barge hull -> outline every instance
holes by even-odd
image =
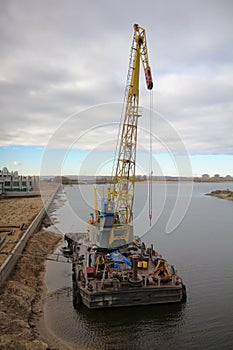
[[[121,307],[128,306],[149,305],[169,303],[176,303],[182,301],[183,297],[182,287],[178,286],[169,287],[135,288],[131,290],[104,292],[91,292],[80,287],[79,292],[83,304],[90,309]]]

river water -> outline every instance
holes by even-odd
[[[198,183],[193,185],[193,191],[189,183],[183,183],[179,189],[177,184],[153,184],[153,217],[152,226],[149,225],[147,196],[148,190],[146,183],[136,185],[135,206],[135,233],[143,237],[144,242],[148,244],[153,243],[155,247],[170,263],[175,265],[187,288],[187,302],[183,304],[123,308],[117,309],[89,310],[81,305],[78,310],[73,308],[72,299],[72,273],[70,264],[62,263],[47,262],[47,270],[45,278],[48,290],[48,296],[45,308],[45,320],[48,328],[58,337],[70,343],[74,349],[120,350],[171,349],[233,349],[233,202],[204,195],[215,189],[233,189],[233,183]],[[92,210],[93,186],[89,185],[75,186],[65,186],[62,197],[65,201],[64,205],[52,214],[57,224],[51,229],[58,230],[63,233],[68,232],[84,231],[87,227],[86,223]],[[168,231],[167,224],[177,199],[179,203],[173,216],[173,220]],[[182,217],[181,224],[177,225]],[[190,198],[190,205],[187,207]]]

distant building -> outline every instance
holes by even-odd
[[[0,194],[3,194],[9,192],[27,192],[31,191],[36,188],[38,188],[39,182],[39,177],[35,176],[23,176],[18,174],[18,171],[14,171],[9,172],[7,168],[5,166],[0,172]]]

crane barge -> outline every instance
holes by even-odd
[[[126,101],[117,161],[113,185],[106,189],[94,188],[94,202],[95,210],[89,222],[89,228],[87,233],[66,234],[65,237],[72,252],[73,258],[73,300],[75,308],[81,302],[90,309],[180,302],[186,300],[186,289],[182,280],[177,274],[176,269],[167,262],[161,255],[154,251],[153,246],[148,247],[133,233],[133,209],[135,186],[136,149],[139,112],[139,84],[140,62],[143,66],[146,80],[147,89],[152,90],[153,84],[151,69],[149,63],[145,29],[135,24],[128,71],[126,93]],[[99,190],[106,196],[102,199],[100,208],[98,204],[98,194]]]

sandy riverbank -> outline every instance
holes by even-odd
[[[42,207],[42,202],[41,197],[30,197],[26,198],[8,198],[0,200],[0,210],[1,214],[0,225],[20,225],[23,223],[27,224],[31,222],[33,218],[37,215],[39,211]]]
[[[45,343],[41,338],[37,326],[37,319],[41,317],[42,313],[43,305],[45,294],[44,280],[45,262],[45,258],[37,258],[53,252],[56,245],[62,240],[62,236],[48,231],[39,231],[31,237],[25,249],[22,257],[21,257],[9,279],[1,291],[0,308],[0,335],[1,349],[7,350],[10,349],[23,349],[28,350],[34,349],[38,350],[43,349],[56,349]]]
[[[65,344],[49,333],[44,322],[43,311],[44,302],[46,297],[46,288],[44,283],[45,263],[46,256],[54,251],[57,246],[63,239],[61,235],[46,231],[39,231],[30,238],[23,253],[10,277],[5,285],[0,289],[0,348],[3,350],[30,350],[61,349],[65,350],[71,348]],[[4,261],[23,233],[38,213],[43,205],[41,197],[35,197],[31,198],[22,198],[0,199],[0,210],[1,214],[0,221],[0,236],[6,235],[6,239],[0,248],[0,265]],[[50,192],[46,190],[48,197],[53,189]]]
[[[233,201],[233,191],[227,190],[214,190],[216,191],[212,191],[212,192],[207,194],[207,195],[214,196],[219,198]]]
[[[1,242],[0,249],[0,265],[2,265],[6,259],[8,255],[12,250],[30,224],[37,215],[43,206],[43,202],[47,200],[55,190],[58,184],[52,183],[42,183],[41,188],[35,191],[34,193],[38,197],[25,197],[9,198],[5,197],[0,199],[0,238]],[[40,195],[42,192],[42,198]]]
[[[0,220],[0,239],[5,239],[3,243],[0,247],[0,264],[1,266],[8,256],[8,255],[22,236],[25,231],[41,209],[43,205],[41,197],[34,197],[32,198],[22,198],[0,199],[0,211],[1,215]]]

